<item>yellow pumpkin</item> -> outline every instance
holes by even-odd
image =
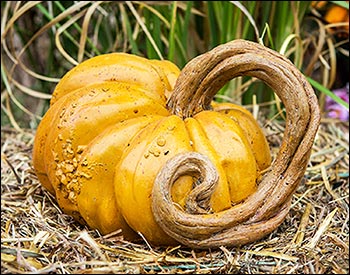
[[[40,182],[55,196],[60,207],[81,222],[105,234],[121,229],[126,239],[134,240],[142,236],[148,241],[157,245],[170,245],[182,240],[168,231],[167,225],[161,225],[163,218],[155,217],[155,180],[168,162],[180,155],[193,151],[205,156],[215,169],[217,181],[209,199],[196,203],[196,207],[192,207],[189,199],[195,186],[199,186],[204,179],[198,172],[183,173],[175,179],[169,189],[172,202],[182,212],[190,212],[195,216],[200,213],[205,218],[206,213],[211,217],[238,206],[257,192],[262,170],[267,170],[271,163],[269,146],[261,129],[250,113],[242,107],[228,103],[221,104],[212,102],[213,95],[228,79],[237,76],[231,72],[229,77],[217,77],[220,83],[213,86],[199,86],[206,83],[205,78],[196,79],[195,73],[182,72],[185,83],[179,79],[180,70],[170,61],[151,60],[125,53],[111,53],[92,58],[76,66],[63,77],[54,91],[50,107],[38,127],[33,148],[33,165]],[[256,44],[239,40],[232,43],[233,47],[241,47],[241,43]],[[202,88],[207,91],[197,98],[197,92]],[[193,66],[199,71],[206,72],[206,68]],[[216,79],[214,74],[210,79]]]

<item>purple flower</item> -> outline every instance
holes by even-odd
[[[349,119],[349,110],[345,107],[336,102],[331,98],[327,96],[326,98],[325,109],[328,117],[332,118],[336,118],[341,120],[344,121],[348,121]],[[345,87],[338,89],[333,90],[333,93],[346,102],[349,103],[349,83],[347,83]]]

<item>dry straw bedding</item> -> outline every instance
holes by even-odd
[[[322,120],[314,145],[310,161],[304,178],[294,195],[291,209],[285,220],[279,228],[260,241],[237,248],[221,247],[217,249],[193,250],[182,246],[174,247],[152,247],[147,242],[135,244],[124,241],[118,232],[105,236],[80,225],[69,216],[62,213],[54,199],[39,183],[33,172],[31,161],[32,146],[35,132],[26,129],[22,132],[2,127],[1,136],[2,154],[1,169],[1,274],[80,273],[119,273],[152,274],[156,273],[199,274],[224,273],[261,274],[349,274],[349,156],[348,123],[342,123],[332,120]],[[266,122],[264,128],[271,147],[272,154],[276,154],[283,135],[283,124],[276,121]]]

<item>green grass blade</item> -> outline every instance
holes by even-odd
[[[330,1],[330,2],[340,6],[344,8],[349,9],[349,2],[347,1]]]
[[[169,43],[168,56],[168,60],[173,61],[174,61],[175,47],[176,46],[175,41],[175,29],[176,25],[177,9],[177,2],[175,1],[174,0],[172,4],[171,15],[170,29],[169,38]]]
[[[140,52],[138,46],[136,42],[133,38],[133,35],[131,26],[129,18],[123,5],[120,5],[120,6],[122,21],[124,25],[126,32],[127,37],[131,47],[131,53],[134,54],[140,54]]]
[[[309,77],[307,77],[308,80],[311,85],[318,90],[331,98],[336,102],[341,105],[348,109],[349,111],[349,103],[348,103],[336,95],[331,91],[318,82],[313,79]]]

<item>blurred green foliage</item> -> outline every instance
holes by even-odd
[[[337,80],[334,74],[337,64],[334,59],[348,59],[348,29],[339,32],[345,36],[336,36],[322,19],[323,13],[316,9],[313,1],[121,1],[1,1],[1,23],[2,33],[1,40],[2,96],[1,121],[2,125],[11,124],[16,127],[36,127],[40,118],[46,111],[49,105],[49,97],[60,78],[71,68],[82,61],[93,56],[116,51],[127,52],[153,59],[169,59],[181,68],[192,58],[228,41],[240,38],[258,42],[284,54],[301,70],[317,83],[317,92],[328,91],[336,85],[341,85],[344,80]],[[246,105],[253,103],[275,102],[274,93],[264,83],[244,77],[231,80],[218,93],[217,100],[227,100]],[[348,1],[338,1],[334,3],[323,1],[330,5],[341,5],[348,9]],[[277,105],[271,103],[268,115],[273,116],[278,110]]]

